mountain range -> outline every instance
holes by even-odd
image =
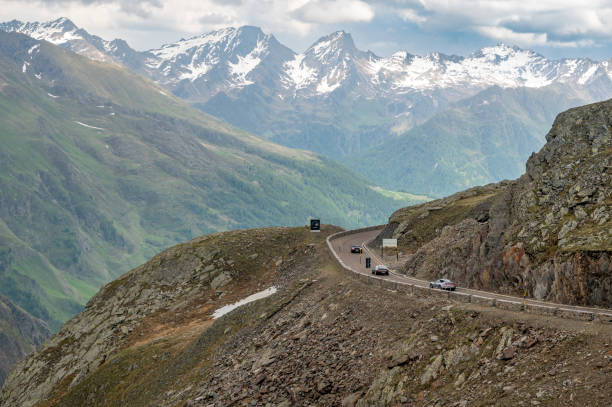
[[[24,23],[17,21],[0,24],[0,30],[21,32],[38,39],[45,39],[93,59],[113,62],[145,75],[196,107],[259,136],[287,146],[309,150],[340,160],[376,183],[385,187],[438,196],[480,183],[518,177],[528,156],[544,144],[542,135],[557,113],[564,109],[612,97],[612,60],[599,62],[584,58],[550,60],[532,51],[500,44],[478,50],[466,57],[436,53],[421,56],[399,51],[386,58],[356,47],[350,34],[338,31],[321,38],[302,53],[297,53],[282,44],[272,35],[252,26],[223,29],[185,39],[146,51],[135,51],[122,40],[106,41],[79,28],[65,17],[46,23]],[[496,116],[488,116],[492,125],[487,128],[486,140],[470,150],[472,162],[487,161],[491,167],[472,165],[473,175],[463,172],[465,155],[438,154],[431,157],[434,163],[445,166],[434,185],[428,184],[430,163],[420,159],[419,150],[436,154],[436,143],[446,143],[448,136],[445,132],[430,134],[429,130],[447,126],[443,121],[459,109],[462,113],[460,131],[476,141],[484,138],[472,133],[474,123],[483,118],[482,109],[467,107],[472,97],[483,100],[490,88],[500,88],[501,104],[516,105],[528,113],[527,119],[521,114],[503,118],[495,124]],[[379,151],[393,150],[396,143],[410,146],[408,156],[418,158],[410,164],[416,171],[408,176],[404,170],[407,157],[394,154],[382,176],[378,161]],[[531,105],[550,104],[549,114],[532,114],[529,110]],[[520,98],[513,99],[519,89],[525,89]],[[512,138],[523,143],[518,148]],[[414,137],[415,132],[426,136]]]

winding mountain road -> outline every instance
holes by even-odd
[[[385,264],[376,253],[366,247],[366,243],[374,239],[383,227],[374,230],[356,231],[345,236],[341,233],[338,237],[330,236],[328,242],[330,249],[345,267],[356,273],[365,275],[369,277],[386,280],[394,283],[410,285],[429,290],[429,281],[419,279],[401,274],[391,269],[390,276],[376,276],[371,274],[371,269],[365,269],[365,258],[369,256],[372,260],[371,268],[379,264]],[[469,298],[469,302],[485,302],[489,300],[496,300],[501,303],[520,309],[524,302],[528,309],[531,306],[540,310],[549,310],[550,315],[562,315],[566,314],[583,319],[590,319],[597,316],[599,320],[606,322],[612,321],[612,310],[608,309],[566,305],[532,299],[519,297],[472,289],[457,287],[456,292],[459,297]],[[349,253],[352,245],[360,245],[363,249],[363,255]]]

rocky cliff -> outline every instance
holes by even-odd
[[[42,321],[29,315],[28,313],[15,305],[6,297],[0,295],[0,386],[2,386],[11,367],[42,344],[43,341],[50,336],[50,331],[46,324]]]
[[[546,138],[547,144],[527,161],[527,172],[517,180],[475,188],[426,204],[402,209],[393,214],[382,236],[395,236],[404,254],[402,267],[406,273],[427,278],[447,277],[457,281],[460,285],[507,293],[522,294],[526,283],[528,296],[555,302],[612,307],[612,100],[566,111],[558,116]]]

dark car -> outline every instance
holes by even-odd
[[[357,245],[353,245],[352,247],[351,245],[351,253],[361,253],[361,247]]]
[[[378,275],[379,274],[385,275],[389,275],[389,270],[386,266],[382,265],[378,265],[372,270],[372,274]]]
[[[439,288],[444,290],[455,291],[457,285],[450,280],[446,279],[440,279],[429,283],[429,287],[432,288]]]

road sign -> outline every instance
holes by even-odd
[[[310,231],[313,232],[320,232],[320,219],[311,219],[310,222]]]
[[[382,244],[383,248],[397,248],[397,239],[383,239]]]
[[[366,268],[370,268],[371,266],[371,259],[370,257],[366,257],[365,262],[365,266]]]

